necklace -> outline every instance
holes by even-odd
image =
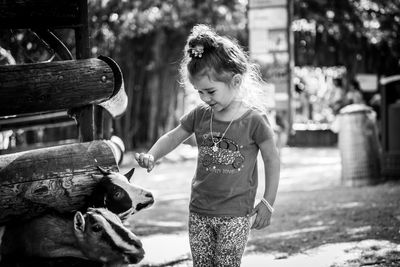
[[[227,127],[218,141],[215,142],[214,139],[212,126],[213,122],[213,110],[211,110],[210,127],[210,132],[211,138],[213,145],[212,150],[213,152],[217,152],[219,150],[218,145],[223,139],[228,130],[235,118],[238,112],[240,111],[241,103],[238,109],[238,110],[235,115],[229,123]]]

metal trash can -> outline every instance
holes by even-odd
[[[376,113],[369,107],[363,104],[352,104],[341,109],[339,113],[339,125],[338,144],[341,156],[342,174],[342,184],[348,186],[359,186],[376,184],[380,182],[380,151],[376,123]]]

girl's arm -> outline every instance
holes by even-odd
[[[260,149],[263,160],[265,172],[265,186],[264,199],[268,201],[271,206],[274,204],[276,196],[279,183],[280,171],[280,160],[278,152],[275,145],[275,141],[273,139],[269,139],[264,142],[260,145]]]
[[[174,149],[185,140],[192,134],[184,129],[180,124],[177,127],[160,137],[147,153],[136,153],[135,158],[141,167],[147,168],[149,173],[154,167],[155,162],[159,159],[166,155]]]
[[[276,148],[274,139],[270,138],[259,145],[264,165],[265,173],[265,191],[263,196],[266,201],[272,206],[274,204],[277,192],[279,182],[280,170],[280,161],[277,149]],[[272,213],[262,201],[254,208],[253,214],[257,214],[252,228],[261,229],[269,225]]]

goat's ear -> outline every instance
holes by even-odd
[[[132,168],[129,172],[124,175],[128,180],[129,182],[135,170],[135,168]]]
[[[85,228],[85,221],[84,217],[81,212],[77,211],[75,214],[74,219],[74,227],[75,231],[80,232],[78,233],[83,233]]]
[[[99,170],[103,175],[107,175],[111,174],[111,171],[108,169],[104,168],[100,166],[97,166],[97,167]]]

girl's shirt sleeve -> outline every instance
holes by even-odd
[[[187,131],[190,132],[194,132],[195,127],[196,109],[194,109],[184,115],[180,118],[180,123],[183,128]]]
[[[252,137],[256,144],[260,144],[267,140],[272,139],[274,134],[270,124],[266,115],[267,114],[261,114],[260,116],[256,116],[258,117],[254,130],[253,135]]]

